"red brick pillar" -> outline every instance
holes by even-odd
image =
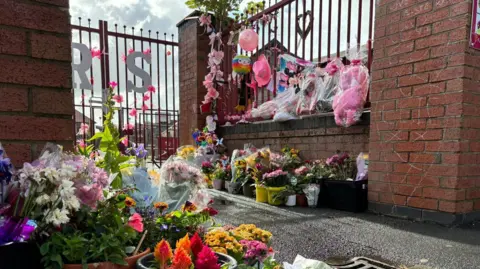
[[[24,161],[30,161],[38,157],[38,151],[42,149],[46,141],[53,141],[71,147],[73,138],[73,98],[71,92],[71,34],[68,7],[68,0],[38,0],[32,1],[0,0],[0,68],[0,140],[16,166],[21,166]]]
[[[374,54],[371,90],[372,111],[371,115],[369,195],[370,209],[382,213],[448,224],[467,222],[480,217],[480,66],[480,52],[468,48],[471,19],[472,0],[432,0],[424,1],[402,0],[378,0],[376,8]]]
[[[192,144],[193,140],[191,135],[195,128],[204,128],[206,115],[201,115],[199,107],[207,91],[203,84],[204,79],[207,74],[207,66],[208,54],[210,50],[208,35],[204,33],[205,29],[199,26],[198,19],[187,19],[190,17],[200,16],[201,12],[194,12],[179,23],[177,25],[179,32],[179,51],[180,63],[179,67],[180,95],[180,145],[185,145]]]

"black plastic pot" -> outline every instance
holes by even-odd
[[[41,262],[41,255],[39,249],[35,243],[23,242],[13,243],[0,246],[0,269],[44,269],[43,265]]]
[[[355,181],[327,180],[323,180],[323,185],[321,189],[319,202],[326,204],[329,208],[346,211],[353,212],[362,212],[366,210],[368,206],[368,201],[367,197],[368,193],[368,180]]]
[[[243,192],[244,196],[249,197],[254,197],[255,187],[248,183],[244,185],[243,186]]]
[[[229,186],[228,187],[228,192],[232,194],[241,194],[242,192],[242,184],[239,182],[230,182]]]
[[[137,260],[137,264],[136,268],[139,269],[150,269],[155,262],[154,259],[155,259],[153,254],[149,254]],[[215,254],[218,258],[218,261],[221,265],[229,263],[229,269],[236,269],[237,267],[237,261],[232,257],[231,256],[220,253],[215,252]]]

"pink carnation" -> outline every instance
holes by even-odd
[[[143,222],[142,216],[137,213],[135,213],[129,218],[128,225],[138,232],[143,232],[143,230],[144,226],[142,220]]]

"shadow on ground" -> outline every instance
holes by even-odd
[[[215,201],[215,206],[220,212],[216,219],[223,224],[230,224],[252,223],[273,233],[274,237],[273,247],[278,251],[276,258],[281,261],[287,261],[292,262],[297,254],[316,259],[338,264],[355,257],[363,256],[379,260],[396,266],[403,265],[413,266],[421,263],[432,268],[447,269],[459,268],[466,269],[479,268],[480,260],[480,229],[478,225],[450,228],[428,223],[418,223],[410,221],[366,213],[357,214],[321,208],[299,208],[273,207],[268,205],[256,203],[252,199],[216,191],[212,191]]]

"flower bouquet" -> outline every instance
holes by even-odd
[[[159,195],[159,200],[168,203],[171,210],[177,210],[188,200],[197,195],[199,191],[206,187],[205,179],[200,169],[185,160],[176,158],[172,156],[163,164],[160,170]]]
[[[203,244],[202,240],[196,232],[190,239],[188,235],[177,241],[175,251],[172,251],[171,245],[165,240],[160,241],[156,246],[153,254],[146,256],[138,261],[138,268],[145,269],[149,268],[168,269],[188,269],[192,268],[199,269],[209,269],[232,268],[236,268],[236,261],[232,258],[226,255],[219,253],[215,253],[213,249],[208,246]]]
[[[0,144],[0,214],[1,214],[7,210],[10,206],[6,204],[2,204],[4,203],[7,196],[7,187],[11,180],[14,172],[14,168],[10,160],[7,156],[4,149],[3,148],[1,142]]]

